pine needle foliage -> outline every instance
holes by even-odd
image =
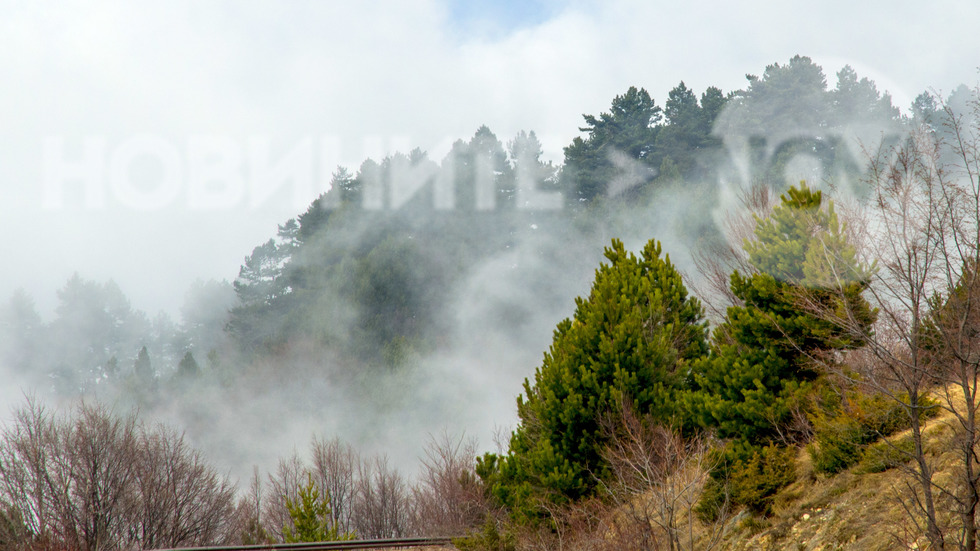
[[[663,423],[676,422],[675,394],[687,384],[690,362],[707,352],[706,329],[701,302],[688,294],[681,277],[655,239],[648,242],[638,256],[626,250],[622,242],[615,239],[605,253],[608,262],[599,266],[589,297],[576,299],[575,316],[558,324],[551,347],[532,381],[525,379],[523,395],[517,399],[520,424],[512,436],[508,457],[484,457],[479,470],[491,483],[495,495],[515,512],[532,516],[542,503],[563,503],[591,495],[608,468],[600,455],[605,443],[601,430],[602,418],[626,405]]]
[[[283,532],[286,543],[335,541],[350,540],[356,538],[354,533],[340,534],[336,526],[331,526],[330,519],[331,510],[329,504],[329,496],[325,491],[322,497],[311,473],[307,473],[307,483],[301,485],[298,489],[298,499],[294,501],[287,497],[286,504],[293,526],[285,526]]]

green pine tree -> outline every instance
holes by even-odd
[[[307,483],[298,487],[298,501],[293,501],[287,497],[286,502],[288,511],[292,522],[292,526],[285,526],[283,532],[286,543],[313,542],[350,540],[355,539],[355,533],[340,534],[336,525],[330,526],[330,520],[331,510],[329,506],[329,495],[325,492],[322,498],[311,473],[307,473]]]
[[[861,295],[868,281],[868,268],[859,265],[854,248],[847,243],[843,226],[838,220],[831,202],[822,209],[822,195],[802,183],[782,196],[782,201],[766,219],[756,219],[755,240],[744,244],[755,273],[744,275],[736,271],[731,277],[731,290],[743,304],[729,308],[724,322],[713,333],[711,355],[697,364],[693,412],[701,426],[717,428],[721,437],[740,439],[754,445],[763,445],[780,438],[792,437],[790,425],[794,411],[803,411],[807,396],[823,362],[833,361],[833,352],[863,346],[833,318],[842,315],[870,326],[876,315]]]
[[[706,352],[706,326],[700,301],[688,295],[680,275],[667,258],[661,258],[661,244],[651,239],[639,257],[626,251],[622,243],[615,239],[605,254],[610,263],[599,266],[589,298],[577,298],[574,318],[562,321],[555,331],[553,344],[532,382],[525,380],[524,395],[517,399],[520,424],[512,436],[509,456],[500,459],[489,455],[481,461],[480,474],[490,481],[498,498],[520,514],[534,515],[533,500],[544,497],[560,503],[592,494],[606,469],[601,453],[604,443],[602,420],[611,412],[627,405],[666,423],[675,422],[674,394],[685,385],[689,363]]]
[[[614,98],[609,112],[602,113],[598,116],[583,115],[586,125],[578,130],[588,133],[585,138],[577,137],[564,149],[565,161],[561,178],[568,198],[574,204],[590,201],[606,193],[608,184],[618,173],[610,155],[618,153],[653,168],[659,167],[659,160],[650,158],[663,116],[662,110],[644,88],[630,87],[627,92]]]

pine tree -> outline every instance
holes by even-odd
[[[610,263],[599,266],[589,298],[577,298],[574,318],[562,321],[555,330],[554,341],[534,379],[524,383],[524,395],[517,400],[520,424],[512,436],[509,456],[501,459],[486,457],[481,465],[483,478],[494,477],[493,471],[500,469],[494,492],[505,503],[528,512],[531,494],[557,501],[572,500],[591,494],[606,467],[600,453],[603,446],[602,419],[625,405],[667,423],[674,421],[674,393],[685,385],[689,363],[706,352],[706,326],[700,301],[688,295],[680,275],[667,258],[661,258],[661,245],[653,239],[645,246],[639,258],[626,251],[621,241],[615,240],[605,254]]]
[[[755,240],[743,245],[756,272],[745,276],[737,271],[731,275],[731,290],[744,304],[729,308],[725,321],[714,330],[711,355],[697,364],[693,412],[702,426],[717,428],[720,436],[739,439],[755,445],[792,438],[791,423],[794,411],[802,411],[806,396],[823,362],[833,361],[833,351],[857,348],[863,344],[833,320],[833,312],[847,312],[861,323],[871,325],[876,314],[861,296],[868,280],[868,269],[859,264],[831,204],[822,209],[822,194],[801,184],[782,195],[782,201],[767,219],[756,219]]]
[[[200,373],[200,368],[191,351],[187,351],[181,360],[178,365],[178,376],[185,378],[190,378],[198,376]]]
[[[654,159],[652,165],[649,157],[656,139],[663,113],[645,89],[630,87],[625,94],[615,97],[609,111],[598,116],[584,115],[586,125],[578,130],[589,133],[586,138],[576,137],[571,144],[564,149],[565,162],[562,174],[562,184],[570,200],[576,203],[590,201],[606,192],[607,185],[616,176],[617,170],[610,156],[619,154],[638,161],[653,169],[659,166],[659,160]]]
[[[351,540],[356,536],[352,533],[340,534],[336,526],[330,526],[331,510],[329,506],[329,495],[325,492],[322,498],[311,473],[307,473],[307,484],[299,486],[297,502],[287,498],[286,503],[293,527],[287,526],[283,529],[285,543],[336,541]]]
[[[134,362],[134,373],[140,381],[147,383],[153,380],[155,376],[150,357],[146,346],[142,346],[139,351],[137,357]]]

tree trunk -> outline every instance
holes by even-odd
[[[915,460],[918,466],[917,478],[923,494],[920,506],[926,517],[926,535],[933,549],[940,550],[945,549],[944,537],[937,521],[933,491],[932,471],[926,459],[923,447],[923,440],[922,427],[920,421],[921,399],[918,393],[913,390],[909,395],[911,411],[911,429],[914,445]]]

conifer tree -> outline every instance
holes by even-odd
[[[706,326],[700,301],[688,295],[680,275],[667,258],[661,258],[661,246],[655,239],[647,243],[639,257],[626,251],[621,241],[615,240],[605,254],[610,263],[599,266],[589,298],[577,298],[574,318],[561,321],[554,334],[554,342],[532,381],[524,382],[524,395],[518,398],[518,412],[521,423],[511,438],[510,455],[497,463],[497,458],[486,457],[481,466],[483,476],[499,467],[500,477],[493,490],[504,503],[528,511],[529,498],[545,497],[558,502],[591,494],[606,467],[600,455],[604,444],[601,428],[602,418],[625,405],[667,423],[674,420],[674,393],[685,384],[689,363],[706,352]]]
[[[140,349],[134,363],[134,374],[143,382],[150,382],[155,376],[150,357],[146,346],[144,344]]]
[[[659,167],[659,159],[650,159],[663,116],[662,110],[644,88],[630,87],[627,92],[614,98],[609,112],[593,115],[583,115],[586,125],[578,130],[589,133],[585,138],[577,137],[564,149],[565,157],[562,179],[568,198],[575,203],[590,201],[607,192],[607,185],[616,175],[617,169],[610,156],[620,154],[653,168]]]
[[[287,498],[286,503],[293,527],[286,526],[283,530],[286,543],[336,541],[354,539],[354,533],[340,534],[336,525],[330,526],[331,510],[329,504],[329,495],[325,493],[322,498],[311,473],[307,472],[307,484],[299,485],[297,501]]]
[[[200,375],[200,368],[191,351],[187,351],[181,360],[178,365],[178,374],[180,377],[191,378]]]
[[[831,204],[822,209],[822,194],[801,183],[782,196],[782,201],[766,219],[756,218],[755,239],[743,246],[756,273],[742,275],[737,271],[731,275],[731,291],[743,304],[729,308],[724,322],[714,330],[711,355],[696,365],[695,415],[702,426],[717,428],[721,437],[738,439],[753,445],[794,439],[790,425],[794,411],[802,410],[807,392],[818,375],[821,362],[833,361],[833,351],[856,348],[863,344],[826,313],[844,312],[869,327],[876,315],[861,295],[868,282],[868,269],[860,265]]]

